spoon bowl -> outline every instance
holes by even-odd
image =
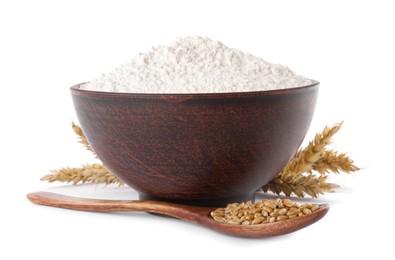
[[[27,195],[28,200],[36,204],[55,207],[77,210],[88,211],[103,211],[108,212],[131,211],[136,211],[156,213],[176,218],[204,226],[213,230],[230,235],[242,237],[260,238],[281,235],[296,231],[312,224],[321,219],[329,211],[329,204],[321,204],[319,209],[307,215],[302,216],[282,221],[272,223],[252,225],[246,225],[226,224],[215,221],[209,214],[217,208],[213,207],[205,207],[185,205],[168,202],[143,200],[104,200],[80,198],[67,196],[49,192],[34,192]]]

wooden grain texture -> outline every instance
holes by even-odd
[[[160,201],[149,201],[109,200],[102,200],[81,198],[66,196],[54,193],[46,192],[35,192],[27,194],[27,197],[31,202],[42,205],[76,210],[89,211],[138,211],[156,213],[176,218],[204,226],[213,230],[230,235],[242,237],[260,238],[281,235],[296,231],[314,223],[324,217],[329,209],[329,205],[325,204],[321,205],[319,209],[310,214],[278,222],[266,224],[250,225],[242,225],[224,224],[213,220],[209,214],[216,208],[212,207],[202,207],[178,204]]]
[[[141,199],[162,200],[185,204],[204,206],[223,206],[231,202],[253,200],[255,192],[274,177],[283,168],[300,146],[307,132],[313,115],[319,88],[318,82],[310,86],[282,90],[238,93],[204,94],[139,94],[89,91],[79,89],[79,85],[71,87],[73,101],[80,124],[89,142],[103,163],[118,177],[127,184],[138,191]]]

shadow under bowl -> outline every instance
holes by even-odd
[[[305,137],[312,119],[319,90],[319,82],[304,87],[271,91],[195,94],[144,94],[104,92],[79,89],[80,84],[71,87],[72,98],[79,122],[89,142],[102,162],[118,177],[128,185],[138,191],[140,199],[161,200],[193,205],[210,206],[223,206],[228,203],[253,200],[255,192],[274,177],[287,163],[296,152]]]

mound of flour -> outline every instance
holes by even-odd
[[[270,63],[260,58],[226,46],[220,42],[202,37],[187,37],[179,39],[170,46],[162,46],[154,48],[149,52],[140,54],[128,63],[121,66],[95,80],[81,86],[82,89],[91,90],[113,92],[148,93],[212,93],[235,92],[257,91],[299,87],[308,85],[313,83],[313,81],[298,75],[285,66]]]

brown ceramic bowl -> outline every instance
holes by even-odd
[[[223,206],[230,202],[252,200],[256,191],[274,177],[285,165],[295,153],[301,144],[306,134],[313,116],[320,83],[317,82],[311,85],[299,88],[269,91],[233,93],[195,94],[141,94],[92,91],[79,89],[79,85],[71,86],[71,93],[80,124],[89,142],[99,157],[110,170],[127,184],[138,191],[141,199],[163,200],[195,205],[214,206]]]

